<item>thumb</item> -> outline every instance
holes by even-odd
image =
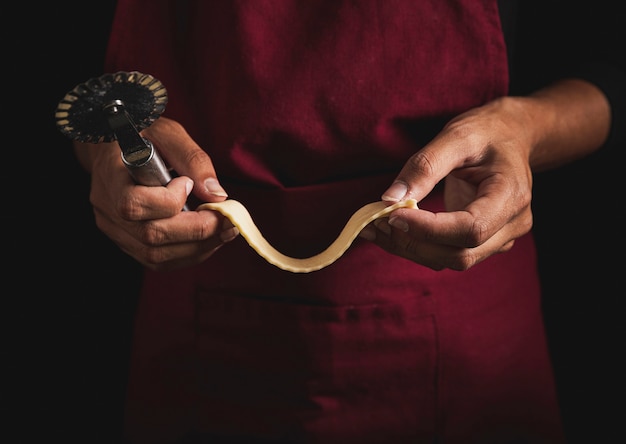
[[[444,137],[438,137],[410,157],[388,189],[382,194],[381,200],[389,202],[397,202],[412,199],[420,201],[430,193],[434,187],[454,169],[462,165],[462,160],[459,156],[461,152],[456,143],[447,143]]]
[[[201,201],[216,202],[225,200],[228,195],[219,182],[212,161],[206,152],[194,141],[181,124],[171,119],[160,117],[148,128],[143,131],[143,135],[154,144],[165,161],[176,171],[178,175],[190,177],[194,183],[193,193]]]

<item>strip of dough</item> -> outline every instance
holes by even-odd
[[[251,247],[262,257],[272,264],[284,270],[296,273],[307,273],[321,269],[333,263],[345,252],[362,229],[368,224],[376,219],[385,217],[392,211],[398,208],[409,208],[418,209],[416,199],[411,199],[391,205],[382,201],[375,202],[365,205],[353,214],[337,238],[327,249],[316,255],[306,258],[295,258],[284,255],[275,249],[263,236],[253,221],[248,211],[239,201],[229,199],[218,203],[203,203],[196,210],[214,210],[218,211],[230,220]]]

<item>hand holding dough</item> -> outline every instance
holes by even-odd
[[[230,220],[251,247],[262,257],[272,264],[284,270],[296,273],[306,273],[318,270],[331,264],[335,261],[345,252],[362,229],[368,224],[376,219],[384,217],[397,208],[418,208],[416,200],[411,199],[391,205],[382,201],[375,202],[365,205],[353,214],[335,241],[326,249],[322,252],[309,258],[295,258],[284,255],[271,246],[259,231],[246,208],[239,202],[232,199],[217,203],[205,203],[199,206],[196,210],[214,210],[218,211]]]

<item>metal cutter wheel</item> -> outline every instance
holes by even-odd
[[[168,99],[166,89],[161,82],[152,76],[135,71],[128,72],[120,71],[87,80],[69,91],[59,103],[55,113],[57,128],[70,139],[83,142],[96,143],[117,141],[122,152],[122,160],[137,183],[150,186],[165,185],[171,180],[170,172],[151,142],[138,133],[149,126],[164,112]]]

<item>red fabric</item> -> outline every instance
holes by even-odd
[[[138,314],[127,410],[127,438],[134,443],[166,443],[196,436],[214,442],[430,443],[436,437],[446,443],[561,442],[560,424],[542,323],[533,239],[526,235],[506,254],[495,256],[466,272],[436,272],[384,252],[371,243],[358,239],[341,259],[329,267],[309,274],[291,274],[266,263],[239,237],[199,267],[170,273],[147,272]],[[165,115],[180,121],[212,157],[220,180],[231,197],[244,203],[268,240],[285,254],[302,257],[320,252],[334,239],[351,214],[362,205],[378,199],[409,156],[427,142],[450,117],[507,92],[507,60],[495,1],[300,1],[296,0],[185,2],[119,0],[107,61],[110,70],[139,70],[153,75],[166,85],[170,99]],[[419,206],[435,211],[444,210],[438,189]]]

